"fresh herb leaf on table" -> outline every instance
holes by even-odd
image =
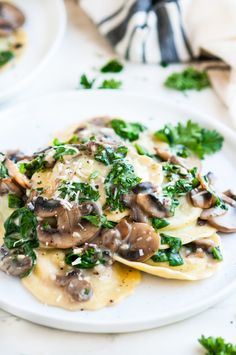
[[[236,355],[236,345],[230,343],[226,343],[224,339],[221,337],[215,337],[217,338],[211,337],[206,337],[203,335],[198,339],[199,343],[203,346],[206,351],[205,355]]]
[[[201,71],[196,69],[192,67],[188,67],[190,68],[186,68],[183,72],[174,73],[169,76],[164,83],[165,86],[169,88],[181,91],[190,90],[195,90],[199,91],[207,87],[210,87],[210,83],[206,71]]]
[[[100,87],[98,88],[101,89],[120,89],[122,85],[122,82],[118,80],[112,79],[105,79],[102,83]]]
[[[140,133],[147,129],[145,126],[139,123],[133,123],[125,122],[124,120],[120,119],[113,119],[111,122],[111,126],[117,135],[132,142],[138,139]]]
[[[116,59],[112,59],[102,67],[101,67],[100,71],[103,73],[118,73],[122,71],[124,67],[123,64]]]
[[[89,89],[93,88],[94,84],[96,79],[89,80],[88,77],[84,74],[82,74],[80,78],[80,84],[81,88],[85,89]]]
[[[202,160],[205,156],[205,155],[212,154],[218,151],[222,148],[224,138],[215,130],[210,130],[206,128],[202,128],[198,123],[195,123],[190,120],[188,120],[186,124],[178,123],[176,127],[171,124],[167,124],[161,129],[154,133],[154,136],[158,139],[167,143],[172,147],[174,147],[178,145],[182,145],[196,155]]]

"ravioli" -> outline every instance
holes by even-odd
[[[129,267],[124,267],[117,263],[109,267],[106,267],[101,265],[92,270],[85,271],[85,278],[89,280],[92,286],[93,292],[93,296],[88,302],[79,303],[75,301],[61,288],[55,285],[56,276],[63,272],[71,270],[64,262],[64,253],[60,251],[50,251],[42,250],[37,253],[37,265],[31,275],[22,279],[22,283],[30,292],[35,297],[41,302],[48,305],[64,308],[70,310],[97,310],[107,306],[117,304],[124,298],[133,293],[135,288],[141,280],[140,272]]]

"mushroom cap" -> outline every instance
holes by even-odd
[[[7,158],[5,161],[5,165],[8,170],[9,175],[12,179],[14,181],[23,188],[26,189],[31,187],[30,181],[29,180],[26,176],[21,173],[20,172],[14,162]]]
[[[136,197],[136,202],[142,209],[142,210],[146,212],[148,216],[153,217],[162,218],[171,216],[170,211],[171,202],[169,198],[163,198],[153,193],[149,193],[151,194],[138,194]]]
[[[151,226],[145,223],[133,223],[130,231],[128,235],[123,242],[119,249],[118,254],[127,259],[133,261],[137,261],[141,262],[148,259],[159,249],[160,245],[160,237]]]
[[[16,255],[9,253],[5,254],[4,252],[5,256],[0,260],[0,270],[1,270],[9,275],[16,277],[20,277],[27,273],[32,267],[32,262],[31,258],[22,254]]]
[[[213,216],[209,218],[208,217],[208,222],[211,226],[215,227],[218,231],[225,233],[229,233],[236,232],[236,208],[235,206],[227,205],[228,209],[228,210],[225,211],[225,213],[219,216]]]
[[[192,203],[194,207],[198,207],[203,209],[207,209],[213,206],[216,200],[216,198],[213,194],[206,190],[199,188],[195,188],[197,189],[193,189],[190,193],[190,198]]]
[[[19,8],[12,4],[8,2],[2,1],[0,1],[0,37],[6,37],[10,35],[11,35],[11,33],[19,28],[23,25],[25,21],[25,17],[23,13]]]

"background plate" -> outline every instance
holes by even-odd
[[[26,17],[26,22],[23,29],[27,32],[28,41],[23,54],[13,67],[8,68],[0,74],[0,101],[3,101],[20,91],[33,80],[57,49],[63,36],[66,22],[66,14],[63,0],[15,0],[14,2],[24,13]]]
[[[41,304],[30,295],[21,285],[19,281],[0,272],[0,305],[3,309],[21,317],[40,324],[67,330],[90,332],[126,332],[146,329],[167,324],[183,319],[206,309],[227,296],[229,292],[236,288],[236,260],[235,253],[236,235],[223,235],[223,247],[224,261],[221,269],[211,278],[203,281],[191,282],[165,280],[143,274],[142,281],[133,294],[118,305],[94,312],[71,312]],[[14,108],[1,113],[0,150],[19,148],[29,153],[44,145],[52,136],[53,132],[60,130],[73,123],[80,122],[86,118],[101,115],[111,115],[129,120],[141,122],[154,130],[169,122],[183,121],[190,118],[207,127],[214,128],[223,134],[225,138],[224,150],[205,161],[205,167],[215,172],[218,177],[218,186],[223,189],[230,187],[234,188],[236,179],[236,172],[234,167],[236,146],[236,136],[230,129],[206,117],[192,111],[185,107],[175,106],[166,101],[119,92],[101,91],[67,92],[44,97],[20,104]]]

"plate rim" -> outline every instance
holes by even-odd
[[[58,49],[64,36],[66,28],[67,22],[67,17],[65,4],[63,0],[54,0],[54,6],[56,6],[58,10],[58,30],[53,43],[35,69],[30,73],[25,75],[17,84],[13,85],[5,91],[0,94],[0,102],[4,102],[15,95],[20,91],[29,85],[32,81],[43,69],[54,55]]]
[[[183,320],[199,313],[218,303],[231,293],[236,290],[236,279],[214,294],[206,300],[197,301],[197,306],[188,306],[166,316],[155,320],[155,316],[151,316],[139,323],[134,320],[122,321],[122,323],[117,323],[111,320],[108,325],[105,321],[103,324],[102,319],[98,320],[80,321],[62,319],[61,322],[63,325],[57,323],[58,320],[55,314],[53,318],[30,311],[19,305],[15,306],[10,305],[0,298],[0,308],[20,317],[35,323],[54,328],[72,331],[95,333],[116,333],[131,332],[150,329],[174,323]],[[65,90],[67,91],[60,91],[49,94],[44,94],[37,97],[21,100],[12,107],[6,108],[0,111],[0,118],[4,118],[4,116],[9,116],[26,105],[30,105],[43,100],[49,100],[56,97],[87,96],[93,97],[110,95],[126,99],[130,97],[144,100],[148,100],[168,106],[179,111],[184,111],[191,115],[197,116],[206,121],[206,125],[218,130],[223,134],[226,140],[236,141],[236,134],[232,129],[221,122],[214,120],[211,116],[200,111],[187,105],[180,103],[170,103],[166,97],[137,93],[130,91],[97,90],[85,91]],[[46,305],[44,307],[51,307]]]

